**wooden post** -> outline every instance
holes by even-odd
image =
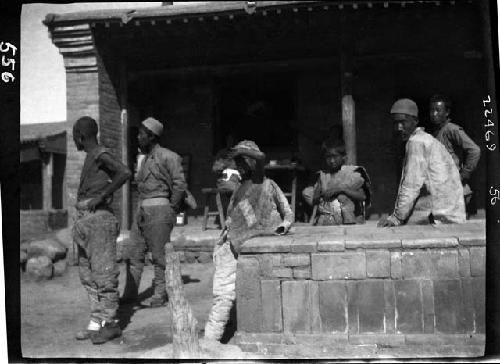
[[[48,152],[45,158],[42,157],[42,174],[43,196],[43,209],[48,210],[52,209],[52,187],[53,165],[53,154]]]
[[[171,314],[173,345],[173,358],[177,359],[182,358],[197,358],[201,356],[200,346],[198,340],[197,321],[189,304],[185,298],[178,254],[174,250],[172,242],[165,243],[166,265],[166,286],[169,302],[169,307]]]
[[[123,63],[120,68],[120,95],[121,117],[122,143],[122,163],[129,167],[129,154],[128,152],[129,148],[128,123],[127,100],[127,75],[125,66]],[[121,225],[122,229],[129,230],[130,226],[130,212],[129,214],[130,206],[130,180],[127,180],[122,188],[122,218]]]
[[[353,54],[354,39],[350,30],[345,11],[340,11],[340,41],[341,45],[340,50],[340,72],[341,94],[341,101],[342,121],[344,141],[346,149],[347,159],[346,164],[351,165],[355,165],[357,160],[356,151],[356,134],[355,111],[355,103],[352,96],[353,90],[353,76],[352,72],[354,59]]]

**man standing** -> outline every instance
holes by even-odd
[[[158,307],[164,305],[167,300],[165,277],[165,244],[171,245],[170,236],[175,222],[175,218],[186,191],[186,184],[180,156],[174,152],[159,145],[159,139],[163,131],[163,125],[156,119],[149,117],[139,126],[138,143],[141,151],[146,155],[138,169],[136,180],[139,194],[138,210],[135,217],[135,221],[131,232],[132,248],[125,256],[129,261],[127,272],[127,285],[121,302],[135,302],[138,298],[138,290],[144,265],[146,246],[152,253],[154,270],[153,287],[154,292],[150,302],[150,307]],[[173,246],[167,246],[173,250]]]
[[[451,156],[443,145],[418,126],[418,109],[416,103],[409,99],[400,99],[395,102],[391,109],[391,115],[401,139],[406,142],[405,151],[405,159],[399,188],[394,211],[389,217],[379,221],[378,227],[397,226],[408,222],[415,223],[461,223],[465,222],[465,206],[459,172]]]
[[[114,157],[109,151],[98,144],[97,139],[98,127],[96,121],[89,117],[81,117],[73,126],[73,139],[78,151],[83,150],[87,153],[81,174],[77,197],[76,211],[77,215],[73,228],[73,237],[78,247],[80,279],[88,294],[91,308],[90,321],[86,329],[77,333],[76,338],[82,340],[90,338],[93,344],[101,344],[121,335],[121,330],[115,318],[118,307],[118,278],[119,272],[116,260],[116,240],[119,233],[119,224],[110,207],[113,193],[124,184],[131,175],[129,169]]]
[[[448,97],[441,95],[433,95],[430,100],[430,119],[433,125],[433,136],[443,144],[451,155],[460,172],[460,176],[463,186],[466,204],[469,202],[472,195],[472,191],[468,183],[472,173],[476,168],[481,154],[480,149],[477,145],[465,132],[461,127],[455,124],[450,121],[451,102]]]
[[[257,160],[263,160],[265,156],[253,141],[245,140],[236,145],[230,154],[235,161],[236,167],[242,178],[241,186],[232,194],[228,209],[228,217],[226,221],[226,229],[222,232],[220,240],[214,249],[213,257],[215,268],[213,283],[213,304],[205,328],[205,338],[218,341],[222,338],[225,326],[229,319],[229,314],[235,299],[235,289],[237,256],[240,250],[241,244],[255,236],[263,235],[286,234],[290,228],[294,220],[293,214],[286,198],[276,183],[269,179],[264,179],[264,183],[254,184],[252,180],[256,170]]]

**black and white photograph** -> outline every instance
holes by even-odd
[[[500,152],[495,84],[498,56],[497,2],[483,0],[443,1],[267,1],[24,3],[20,13],[20,42],[0,38],[1,86],[19,85],[19,143],[18,178],[19,240],[9,242],[9,257],[19,273],[19,344],[24,360],[218,360],[286,360],[451,359],[474,360],[488,354],[500,355],[500,339],[499,269],[495,267],[500,257]]]

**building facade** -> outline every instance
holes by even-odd
[[[482,100],[487,94],[485,31],[482,20],[486,13],[481,1],[254,1],[202,2],[196,6],[167,5],[151,9],[97,11],[67,14],[48,14],[45,21],[53,41],[63,55],[67,82],[67,119],[69,123],[86,114],[99,121],[100,142],[110,148],[133,170],[137,153],[136,132],[142,119],[152,115],[165,123],[165,132],[161,143],[182,155],[189,156],[188,186],[198,201],[202,201],[201,188],[212,186],[216,180],[210,168],[215,152],[223,147],[226,134],[232,134],[238,139],[254,139],[270,159],[301,161],[310,175],[321,166],[320,143],[329,137],[344,136],[349,162],[364,166],[372,178],[373,200],[368,216],[391,211],[399,182],[402,150],[394,144],[389,109],[398,97],[410,97],[418,103],[422,125],[426,125],[428,118],[428,98],[435,93],[447,94],[454,102],[452,117],[480,145],[481,139]],[[67,206],[74,206],[84,154],[76,151],[68,126],[66,180]],[[136,196],[133,181],[117,193],[113,202],[124,227],[130,227]],[[485,194],[485,161],[481,160],[471,183],[475,193],[474,208],[482,208]]]

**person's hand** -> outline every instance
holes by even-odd
[[[97,206],[101,204],[103,202],[103,198],[101,195],[90,200],[87,204],[87,208],[90,212],[94,212],[95,211]]]
[[[377,227],[392,227],[397,225],[390,219],[388,218],[383,218],[377,223]]]
[[[324,196],[327,199],[329,199],[333,197],[342,192],[342,191],[340,188],[336,187],[330,187],[325,191]]]
[[[274,233],[277,235],[285,235],[289,230],[290,228],[291,227],[284,224],[280,224],[276,229]]]

